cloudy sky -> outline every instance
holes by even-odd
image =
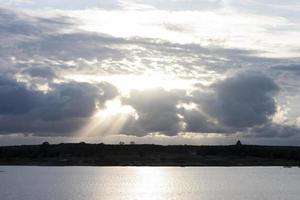
[[[231,0],[40,0],[0,0],[0,145],[40,143],[45,140],[54,143],[83,141],[113,143],[134,141],[139,143],[178,144],[230,144],[240,139],[247,144],[300,145],[300,2],[296,0],[247,0],[243,1]]]

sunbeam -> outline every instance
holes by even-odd
[[[99,136],[103,136],[115,134],[119,134],[122,129],[123,126],[126,122],[129,116],[132,116],[136,114],[134,109],[133,108],[129,106],[125,106],[121,104],[120,100],[114,99],[116,100],[108,101],[105,105],[105,109],[98,109],[95,113],[91,118],[90,120],[81,130],[77,131],[76,135],[80,137]]]

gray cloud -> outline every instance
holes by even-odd
[[[88,118],[72,118],[66,119],[59,121],[46,121],[38,119],[34,116],[28,115],[8,115],[0,117],[0,131],[1,135],[8,135],[17,133],[26,135],[30,134],[34,136],[48,136],[52,137],[59,136],[75,136],[72,134],[83,126],[88,122]]]
[[[69,33],[71,34],[48,35],[41,38],[40,40],[31,42],[23,43],[20,48],[24,49],[24,53],[26,57],[40,57],[50,59],[54,59],[66,61],[72,60],[76,60],[80,58],[88,59],[88,60],[108,58],[118,59],[121,55],[121,51],[116,49],[111,48],[110,45],[115,44],[115,43],[120,44],[124,42],[122,39],[111,37],[105,35],[88,33]]]
[[[132,106],[136,111],[139,117],[137,120],[130,119],[130,127],[134,129],[138,134],[144,135],[154,132],[158,132],[168,135],[175,135],[180,132],[211,133],[216,133],[231,134],[241,132],[246,132],[250,129],[257,134],[261,134],[257,127],[263,126],[271,132],[271,126],[266,126],[270,124],[273,126],[271,119],[276,111],[276,103],[274,98],[279,89],[276,83],[269,77],[265,75],[251,71],[251,72],[238,73],[214,84],[209,87],[197,89],[190,95],[183,91],[172,90],[168,91],[161,89],[157,89],[141,91],[133,91],[130,96],[124,103]],[[189,109],[185,107],[179,107],[181,103],[189,104],[192,103],[196,104],[198,108]],[[126,130],[130,133],[135,131]]]
[[[184,118],[185,125],[186,125],[184,130],[183,128],[183,131],[197,133],[214,133],[231,134],[237,132],[237,129],[229,128],[215,122],[214,123],[214,119],[209,117],[202,112],[198,110],[188,110],[182,109],[181,111]]]
[[[212,86],[213,93],[211,97],[204,99],[203,94],[195,93],[194,96],[195,100],[200,103],[199,107],[212,116],[218,119],[219,123],[223,124],[226,126],[240,128],[251,127],[255,125],[263,124],[269,121],[271,116],[276,112],[276,104],[274,98],[274,96],[279,89],[276,83],[269,77],[259,73],[251,72],[243,72],[231,77],[217,83]]]
[[[175,135],[180,132],[213,133],[218,133],[229,134],[247,131],[247,129],[271,123],[271,117],[276,113],[276,104],[274,97],[279,89],[275,82],[269,77],[259,73],[251,72],[239,73],[224,80],[220,81],[205,89],[195,90],[190,97],[186,92],[174,90],[168,91],[161,89],[157,89],[141,91],[133,91],[130,96],[124,103],[132,106],[136,111],[139,117],[137,120],[130,119],[130,127],[134,129],[138,134],[145,135],[148,133],[157,132],[168,135]],[[181,103],[196,103],[199,108],[189,109],[178,106]],[[135,131],[126,130],[131,133]]]
[[[51,17],[44,17],[30,16],[16,10],[2,9],[0,16],[1,25],[0,26],[0,40],[2,45],[0,48],[0,53],[1,61],[0,72],[15,74],[30,66],[49,67],[54,68],[56,73],[62,72],[71,73],[69,72],[100,74],[141,74],[146,70],[157,70],[168,73],[175,73],[178,77],[185,78],[199,78],[206,70],[210,70],[220,73],[241,68],[245,69],[255,68],[264,70],[267,66],[271,66],[275,64],[282,64],[293,63],[294,61],[290,59],[268,58],[257,55],[261,52],[247,50],[218,47],[218,45],[204,47],[198,44],[179,44],[157,39],[135,38],[119,38],[103,34],[87,32],[79,30],[67,33],[63,31],[69,29],[76,30],[78,24],[71,18],[63,16]]]
[[[56,84],[52,84],[50,90],[46,93],[28,88],[20,82],[11,79],[1,78],[0,81],[0,131],[2,134],[21,133],[33,133],[34,135],[57,134],[67,135],[81,127],[95,111],[97,105],[103,106],[106,101],[115,97],[118,93],[117,89],[113,86],[105,82],[97,84],[82,83],[72,82]]]
[[[103,82],[96,84],[83,83],[73,82],[55,85],[54,85],[52,90],[47,93],[44,97],[40,107],[33,111],[39,114],[37,115],[42,119],[46,121],[57,121],[66,119],[71,118],[87,118],[91,116],[94,112],[96,110],[96,106],[103,107],[106,101],[112,99],[118,95],[118,90],[112,85],[108,83]]]
[[[278,65],[271,68],[273,69],[283,71],[287,71],[294,72],[298,74],[300,74],[300,64],[292,64],[288,65]]]
[[[0,79],[0,114],[5,115],[10,114],[14,115],[15,114],[22,114],[27,112],[34,108],[38,103],[37,99],[40,98],[40,93],[35,91],[29,90],[23,85],[11,79],[1,76]]]
[[[275,82],[269,77],[260,73],[249,71],[251,72],[246,72],[238,73],[214,84],[208,87],[200,86],[192,93],[191,102],[196,103],[198,107],[197,110],[184,110],[183,114],[186,124],[186,131],[196,132],[232,134],[235,133],[245,133],[250,130],[251,134],[263,135],[262,131],[259,131],[258,127],[264,127],[265,131],[271,133],[274,126],[271,119],[274,114],[275,114],[277,105],[274,99],[279,90],[279,88]],[[275,132],[272,136],[277,137]]]
[[[262,126],[255,127],[249,131],[250,137],[259,137],[272,138],[276,137],[283,138],[293,137],[299,135],[300,131],[300,128],[296,126],[292,125],[281,124],[273,123],[267,123]]]
[[[22,72],[29,75],[34,78],[44,78],[50,80],[51,80],[56,77],[56,75],[53,69],[49,67],[30,67],[26,69]]]
[[[26,14],[23,12],[19,12],[16,10],[4,8],[0,8],[0,32],[1,36],[2,47],[7,47],[12,45],[18,42],[24,42],[37,39],[36,37],[41,35],[45,35],[53,33],[58,32],[67,28],[68,28],[75,23],[69,18],[65,16],[48,18],[44,17],[31,16]],[[3,36],[7,36],[6,41]]]
[[[133,107],[136,111],[138,115],[138,120],[131,120],[130,123],[135,123],[130,125],[131,129],[139,130],[136,134],[141,135],[147,135],[148,133],[159,132],[166,135],[176,135],[181,129],[181,121],[178,115],[177,116],[178,111],[177,104],[179,103],[180,99],[184,97],[185,93],[184,91],[167,91],[160,88],[154,89],[142,91],[135,90],[131,92],[130,97],[123,101],[127,104]],[[132,133],[130,129],[125,131]]]
[[[68,83],[66,84],[59,84],[53,88],[55,89],[47,93],[43,99],[42,105],[37,110],[40,114],[41,119],[48,121],[52,121],[63,120],[69,118],[83,117],[88,117],[92,115],[96,107],[96,101],[98,93],[97,88],[92,85],[84,83]]]

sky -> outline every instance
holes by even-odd
[[[295,0],[247,0],[243,1],[231,0],[51,0],[0,0],[0,145],[31,144],[38,144],[45,141],[52,143],[71,142],[113,143],[126,142],[165,144],[232,144],[239,140],[248,144],[287,145],[300,145],[300,2]]]

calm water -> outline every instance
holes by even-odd
[[[204,167],[200,168],[154,167],[30,167],[0,166],[0,200],[119,200],[149,200],[161,199],[165,200],[254,200],[299,200],[300,196],[300,168],[265,167],[249,167],[241,168],[237,167],[229,168],[222,167],[208,168]]]

